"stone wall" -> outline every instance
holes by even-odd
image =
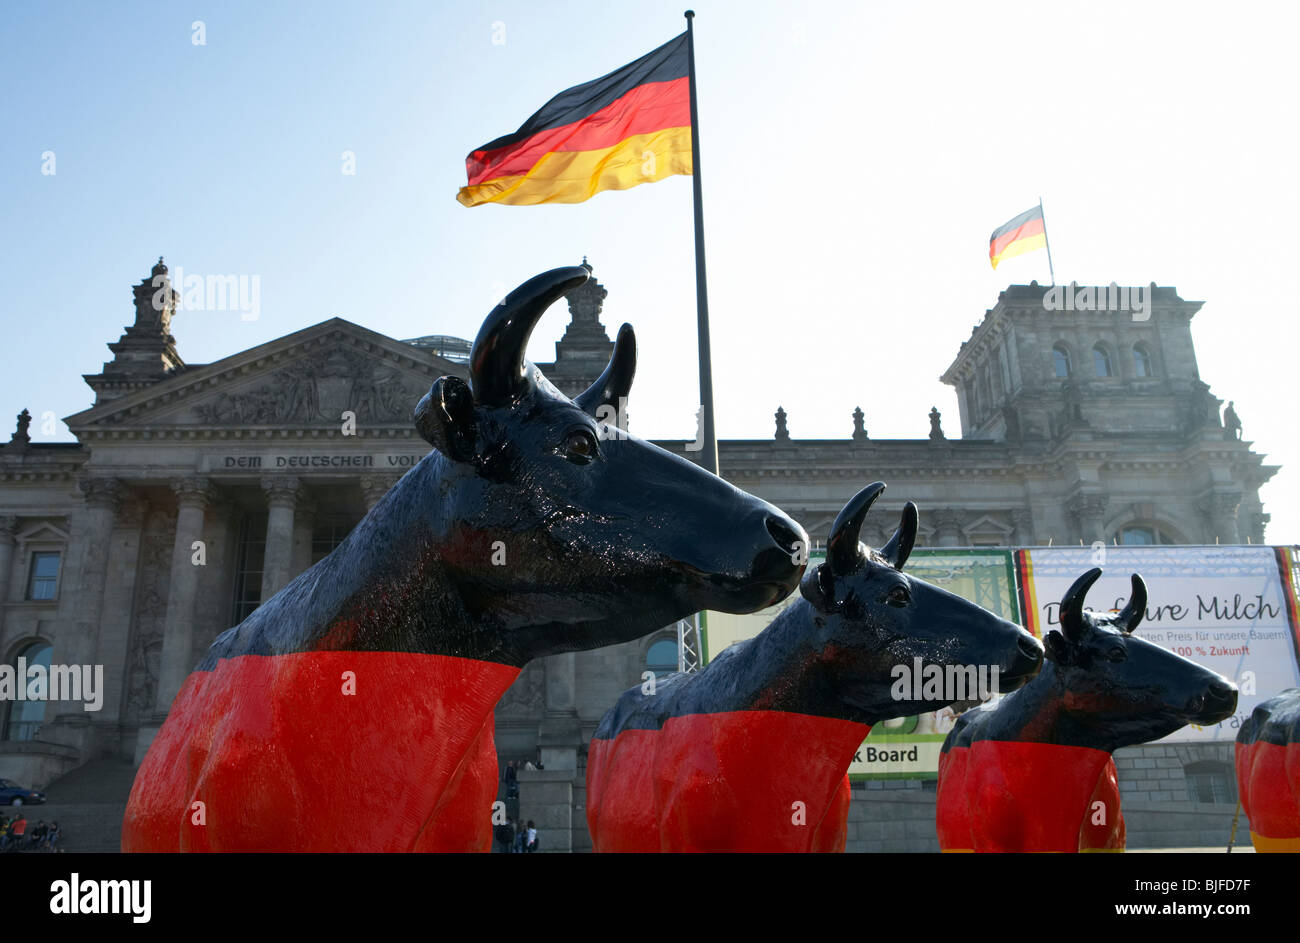
[[[846,853],[901,853],[938,852],[939,848],[935,827],[936,795],[934,781],[906,780],[886,780],[853,783],[847,831]]]
[[[1211,761],[1232,766],[1233,742],[1194,744],[1150,744],[1121,749],[1114,754],[1127,833],[1128,848],[1227,847],[1237,802],[1200,803],[1189,798],[1185,768],[1188,763]],[[933,782],[914,780],[890,780],[853,783],[846,851],[862,853],[901,852],[934,852],[939,850],[935,829],[936,794]],[[1249,826],[1244,813],[1238,818],[1236,845],[1250,848]]]

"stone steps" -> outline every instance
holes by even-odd
[[[35,827],[39,820],[59,822],[62,832],[61,846],[66,852],[85,853],[120,853],[120,834],[127,804],[48,802],[43,805],[22,807],[22,811],[28,822],[28,831]],[[3,811],[10,818],[15,810],[6,807]]]
[[[120,851],[121,827],[136,769],[132,764],[115,759],[99,759],[83,765],[50,784],[46,790],[47,802],[42,805],[22,806],[30,830],[40,820],[59,822],[62,830],[62,846],[67,852],[114,853]],[[10,819],[18,809],[6,807],[2,810]]]

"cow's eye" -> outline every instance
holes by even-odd
[[[1109,648],[1106,652],[1105,656],[1109,661],[1118,663],[1126,660],[1127,654],[1125,647],[1120,645],[1116,645]]]
[[[890,589],[886,595],[886,603],[895,607],[904,607],[910,603],[910,594],[907,588],[901,585],[896,585]]]
[[[588,430],[583,429],[572,431],[566,436],[563,447],[564,454],[567,459],[578,464],[585,464],[593,460],[597,453],[597,443],[594,435]]]

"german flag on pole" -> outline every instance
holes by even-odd
[[[994,231],[990,238],[989,256],[993,268],[996,269],[1000,261],[1046,246],[1046,234],[1041,204],[1012,219]]]
[[[466,158],[468,185],[460,189],[456,199],[467,207],[492,202],[514,205],[583,202],[602,190],[621,190],[676,174],[689,175],[693,173],[687,36],[685,32],[645,56],[601,78],[559,93],[515,131],[472,151]]]

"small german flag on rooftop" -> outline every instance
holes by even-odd
[[[990,238],[989,256],[993,268],[996,269],[1000,261],[1046,246],[1046,234],[1041,204],[1012,219],[994,231]]]
[[[626,189],[677,174],[689,175],[693,172],[689,89],[687,33],[682,34],[645,56],[601,78],[559,93],[515,131],[474,150],[466,158],[468,185],[460,189],[456,199],[467,207],[492,202],[514,205],[583,202],[602,190]]]

